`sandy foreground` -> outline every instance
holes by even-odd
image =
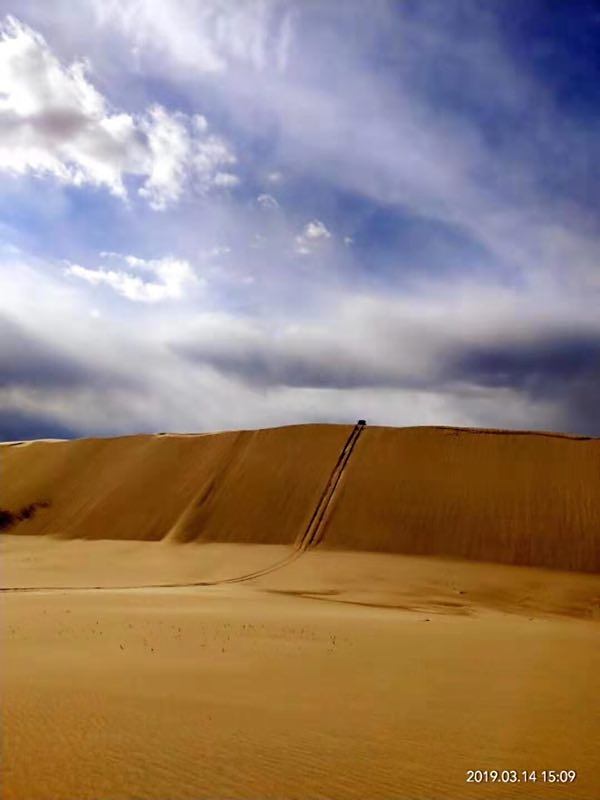
[[[239,583],[220,583],[224,578],[245,574],[281,560],[292,551],[287,546],[115,541],[60,541],[50,536],[0,536],[0,583],[5,588],[30,587],[32,591],[3,591],[0,597],[2,732],[2,800],[182,800],[188,798],[393,798],[423,800],[442,798],[583,798],[600,798],[600,577],[596,575],[402,555],[315,550],[269,574]],[[538,783],[499,785],[466,783],[468,769],[577,770],[577,782],[563,786]],[[158,588],[155,584],[200,582],[213,585]]]

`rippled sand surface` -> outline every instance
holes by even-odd
[[[0,549],[2,586],[29,587],[33,591],[3,591],[1,598],[2,800],[90,800],[232,798],[412,798],[578,798],[596,800],[600,795],[600,721],[596,702],[600,692],[600,579],[594,575],[400,555],[314,551],[271,573],[244,583],[218,583],[221,579],[280,561],[287,548],[278,546],[100,541],[57,541],[49,537],[1,536]],[[577,781],[567,787],[534,784],[503,787],[465,783],[466,770],[473,769],[577,769]],[[206,580],[214,585],[159,588],[124,587]]]

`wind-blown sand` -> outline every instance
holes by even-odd
[[[25,444],[0,448],[2,472],[0,507],[16,513],[33,503],[48,502],[0,537],[0,695],[2,699],[2,766],[0,796],[5,800],[104,800],[138,798],[396,798],[418,800],[445,798],[575,798],[597,800],[600,795],[600,638],[600,578],[597,574],[599,441],[567,438],[418,429],[366,429],[361,435],[327,513],[320,547],[303,552],[292,546],[307,523],[351,429],[345,426],[299,426],[271,431]],[[465,783],[467,769],[578,770],[577,782],[564,786],[537,783],[502,785]],[[227,581],[283,562],[283,566],[240,583]],[[493,561],[539,563],[538,568]]]

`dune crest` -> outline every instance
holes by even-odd
[[[365,428],[331,493],[319,536],[313,543],[323,548],[453,556],[468,559],[586,571],[600,571],[600,440],[549,434],[441,428]],[[354,427],[342,425],[301,425],[278,428],[202,435],[150,435],[4,445],[0,449],[3,480],[0,507],[10,513],[38,504],[37,513],[18,521],[10,533],[96,539],[226,542],[290,545],[301,541]]]

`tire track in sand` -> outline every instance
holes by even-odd
[[[70,591],[74,592],[97,591],[118,591],[154,589],[166,589],[211,586],[232,583],[240,583],[269,574],[284,567],[298,559],[307,550],[318,545],[323,540],[323,534],[336,490],[359,438],[366,425],[365,420],[359,420],[349,436],[341,452],[304,531],[295,541],[293,551],[283,559],[258,570],[238,576],[210,581],[200,581],[123,586],[65,587],[0,587],[0,593],[21,592],[37,592]]]

